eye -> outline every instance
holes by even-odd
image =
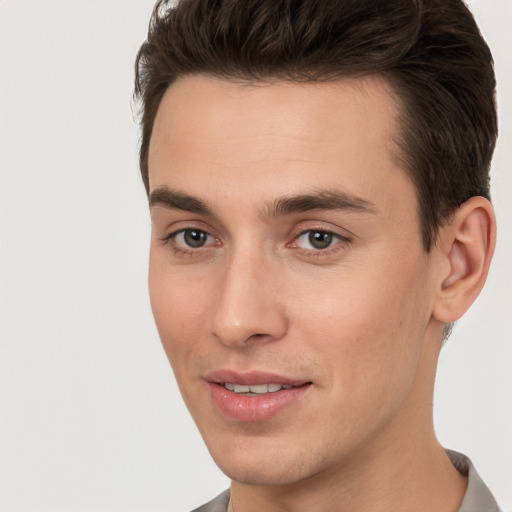
[[[325,250],[338,243],[343,241],[347,241],[347,239],[341,236],[328,231],[320,230],[309,230],[298,236],[294,245],[303,249],[321,250]]]
[[[179,247],[196,249],[211,245],[213,245],[217,240],[212,236],[206,232],[198,229],[194,229],[184,229],[169,236],[168,239],[173,240],[174,244]]]

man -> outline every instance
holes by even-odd
[[[238,0],[227,1],[183,0],[173,9],[163,0],[155,8],[147,42],[141,48],[137,62],[136,93],[142,105],[141,173],[148,193],[152,222],[149,288],[156,324],[185,401],[217,465],[232,479],[231,489],[198,510],[248,512],[259,510],[486,512],[499,508],[466,456],[444,450],[436,439],[432,418],[432,398],[438,355],[451,325],[469,309],[485,282],[495,243],[495,218],[489,198],[489,167],[496,137],[493,61],[468,9],[458,0],[302,0]]]

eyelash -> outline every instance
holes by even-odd
[[[321,258],[329,256],[341,249],[351,242],[351,238],[330,230],[323,228],[318,228],[312,227],[302,231],[294,237],[292,241],[287,247],[291,247],[309,257]],[[315,233],[320,233],[324,235],[328,235],[333,238],[332,243],[328,246],[322,249],[316,248],[307,249],[297,246],[297,243],[300,238]]]
[[[322,257],[327,256],[340,249],[339,245],[345,246],[352,241],[350,237],[344,236],[333,231],[322,228],[310,228],[302,231],[296,235],[290,243],[285,246],[301,252],[309,257]],[[190,247],[187,248],[181,247],[175,243],[176,237],[181,234],[191,231],[196,231],[214,239],[214,245],[220,245],[220,241],[205,230],[194,227],[190,227],[177,230],[159,239],[166,245],[170,245],[174,253],[180,256],[192,256],[196,255],[200,249],[205,249],[212,245],[201,246],[196,248]],[[338,241],[329,245],[328,247],[321,249],[316,248],[309,249],[305,249],[296,245],[294,246],[301,237],[313,233],[320,233],[331,236]]]
[[[175,243],[176,237],[181,234],[191,231],[195,231],[204,234],[209,237],[213,238],[215,242],[219,243],[218,239],[213,237],[212,235],[205,230],[194,227],[188,227],[186,228],[182,228],[167,235],[159,239],[164,243],[164,245],[170,246],[175,254],[182,256],[194,256],[199,251],[197,250],[205,248],[203,246],[196,248],[191,247],[187,248],[181,247]]]

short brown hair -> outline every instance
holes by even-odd
[[[470,12],[461,0],[182,0],[173,8],[168,0],[159,0],[154,8],[147,40],[140,48],[136,63],[135,97],[141,104],[141,129],[140,166],[145,188],[149,190],[148,167],[148,152],[154,120],[161,100],[168,87],[180,76],[202,73],[228,80],[247,81],[283,80],[288,81],[330,81],[353,75],[380,74],[388,79],[399,99],[401,132],[397,141],[402,162],[417,188],[420,220],[424,247],[428,252],[434,242],[437,229],[450,214],[470,197],[478,195],[489,198],[489,169],[497,134],[495,99],[495,80],[492,56]]]

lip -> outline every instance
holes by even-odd
[[[271,383],[283,384],[295,386],[301,386],[309,382],[308,380],[289,377],[273,373],[265,372],[261,371],[241,372],[226,369],[210,372],[205,377],[208,382],[215,383],[233,383],[247,385],[255,385]]]
[[[229,419],[244,422],[262,422],[270,419],[284,410],[297,405],[312,386],[311,381],[303,380],[265,372],[239,372],[228,370],[223,370],[210,373],[206,376],[212,400],[221,413]],[[290,385],[295,387],[261,395],[251,396],[236,393],[228,390],[222,385],[226,382],[240,384],[253,385],[273,383]]]

